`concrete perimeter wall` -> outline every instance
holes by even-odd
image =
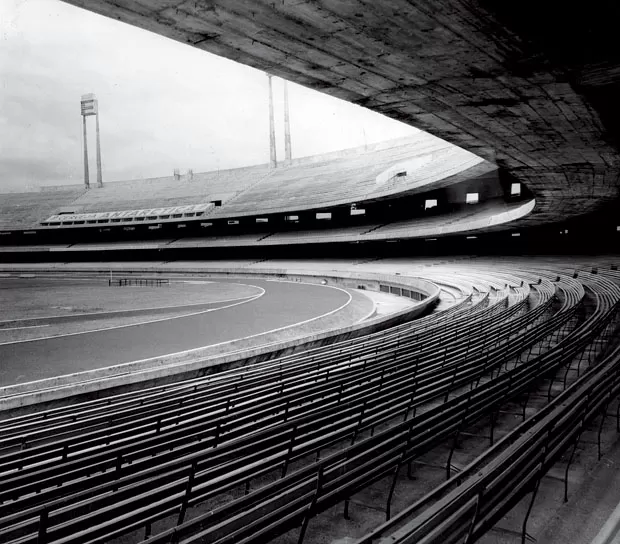
[[[192,268],[159,270],[155,264],[114,269],[114,273],[127,275],[148,273],[172,278],[176,276],[226,277],[273,279],[319,283],[371,290],[412,293],[410,298],[420,301],[413,306],[396,313],[371,319],[355,325],[298,339],[230,352],[223,355],[208,355],[209,347],[191,350],[95,370],[0,388],[0,419],[49,408],[172,383],[188,379],[198,378],[220,371],[285,356],[377,332],[413,319],[435,305],[439,295],[439,288],[431,282],[418,278],[381,274],[332,271],[324,275],[315,270],[242,270],[230,268]],[[91,269],[65,267],[47,270],[38,267],[36,271],[48,274],[86,274],[109,275],[109,269],[95,263]],[[25,266],[13,269],[15,273],[32,272]]]

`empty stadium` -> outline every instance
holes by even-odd
[[[597,544],[616,542],[620,523],[620,334],[619,217],[617,55],[611,47],[618,8],[598,1],[580,11],[569,6],[492,6],[487,2],[165,2],[72,0],[68,3],[259,69],[271,74],[351,102],[424,130],[411,135],[313,155],[277,157],[272,137],[269,161],[243,166],[119,181],[89,181],[0,193],[0,543],[325,543],[344,544],[518,542]]]

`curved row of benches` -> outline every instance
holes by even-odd
[[[301,523],[303,527],[312,515],[337,503],[364,487],[390,474],[411,457],[417,457],[453,432],[455,423],[459,426],[472,421],[486,414],[493,398],[488,391],[474,388],[435,407],[412,419],[404,421],[364,440],[334,454],[271,485],[269,491],[263,491],[260,506],[260,515],[256,517],[256,511],[249,507],[248,498],[244,497],[227,505],[149,540],[149,542],[166,542],[181,538],[186,542],[200,541],[209,542],[258,542],[263,541]],[[511,380],[504,382],[504,396],[511,396],[513,392]],[[472,402],[473,396],[472,391],[476,391],[476,401]],[[398,415],[402,416],[402,408]]]
[[[539,412],[527,420],[467,466],[463,471],[440,486],[356,543],[365,544],[376,542],[404,543],[423,542],[473,542],[495,524],[505,513],[528,493],[533,491],[535,496],[541,478],[570,446],[575,445],[584,429],[620,392],[620,349],[616,348]],[[578,274],[596,299],[596,308],[593,314],[539,363],[542,377],[561,360],[569,360],[576,356],[604,331],[611,334],[617,326],[620,307],[620,276],[612,272],[608,278],[582,272]],[[569,272],[565,267],[555,265],[549,268],[554,271]]]
[[[154,537],[161,542],[183,535],[191,536],[208,529],[213,534],[237,542],[239,527],[259,538],[284,531],[352,492],[400,464],[405,446],[414,443],[418,453],[442,437],[440,424],[451,421],[448,415],[460,421],[482,416],[494,406],[484,394],[477,405],[472,400],[484,386],[512,373],[501,370],[507,356],[514,356],[571,323],[583,294],[580,283],[566,279],[559,284],[561,304],[553,297],[554,286],[540,275],[498,270],[497,275],[486,273],[491,294],[475,293],[485,282],[473,272],[474,294],[452,309],[376,335],[245,369],[152,391],[134,393],[0,424],[0,452],[5,485],[0,493],[0,536],[20,542],[62,542],[105,541],[173,514],[178,516],[179,527]],[[251,480],[275,470],[283,477],[211,512],[206,521],[200,517],[183,523],[188,508],[242,484],[248,486]],[[351,444],[317,462],[321,451],[346,443]],[[513,395],[510,380],[495,400]],[[481,379],[497,371],[498,375],[481,385]],[[372,466],[355,466],[370,456]],[[330,489],[333,475],[343,485]],[[397,443],[399,452],[395,460],[390,448]],[[536,365],[518,365],[534,372]],[[289,509],[295,508],[282,516],[280,505]],[[290,472],[301,461],[303,468]],[[422,433],[413,441],[414,431]]]

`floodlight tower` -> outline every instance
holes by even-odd
[[[272,74],[267,74],[268,78],[269,96],[269,129],[270,151],[270,168],[276,168],[277,166],[276,152],[275,135],[274,109],[273,102],[272,79]]]
[[[287,81],[283,79],[284,89],[284,117],[285,139],[285,164],[290,165],[292,160],[291,135],[290,129],[289,106],[288,94]]]
[[[86,115],[82,114],[83,120],[83,150],[84,158],[83,156],[84,170],[84,183],[86,189],[90,189],[88,159],[87,138]]]
[[[84,157],[84,182],[86,189],[90,188],[89,176],[88,159],[87,134],[86,117],[95,115],[96,119],[96,151],[97,173],[97,187],[103,187],[102,176],[100,138],[98,107],[98,101],[93,93],[82,95],[81,100],[81,114],[83,118]]]

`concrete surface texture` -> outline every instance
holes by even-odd
[[[369,291],[361,291],[374,302],[374,313],[379,316],[386,315],[405,309],[414,305],[413,301],[409,299],[391,294],[381,292]]]
[[[618,195],[620,164],[616,143],[620,125],[616,103],[618,76],[614,23],[618,18],[618,7],[612,3],[595,2],[585,7],[552,2],[542,5],[531,0],[516,4],[475,1],[395,0],[375,2],[369,0],[317,2],[218,1],[201,3],[173,0],[154,3],[143,0],[67,0],[73,4],[254,67],[363,106],[430,132],[500,166],[535,191],[538,206],[531,216],[519,220],[520,224],[539,224],[590,212]]]

